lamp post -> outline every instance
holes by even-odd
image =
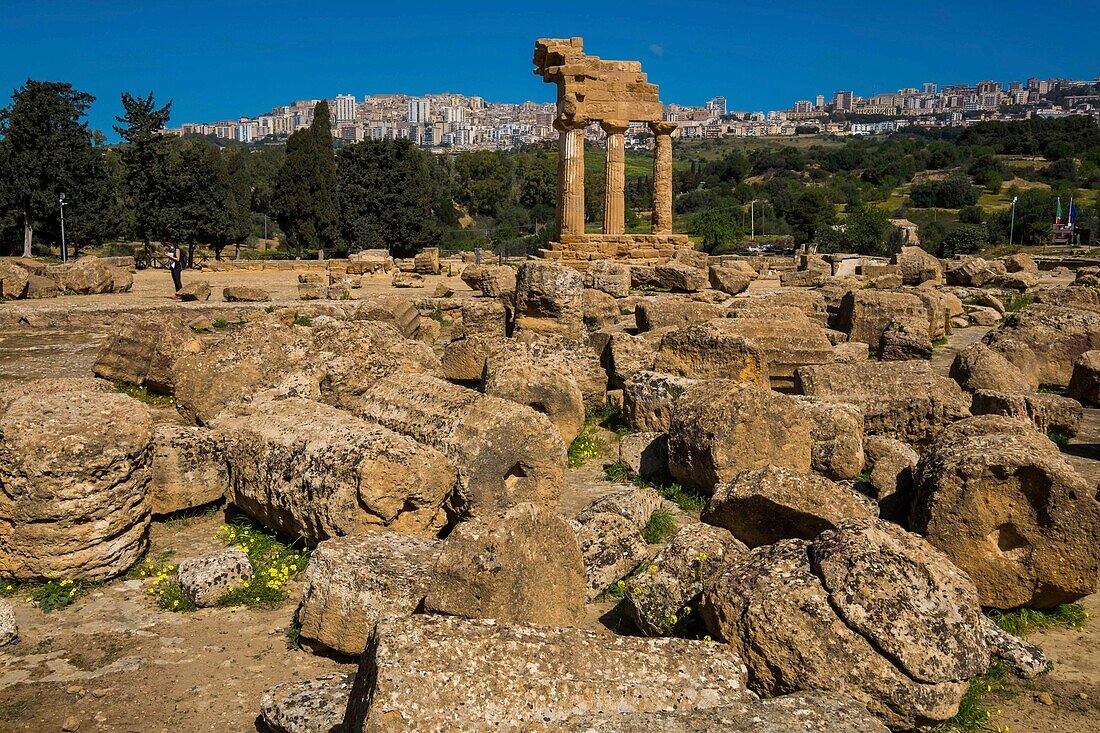
[[[1013,246],[1014,224],[1015,209],[1019,197],[1015,195],[1011,203],[1010,229],[1009,246]]]
[[[59,195],[60,217],[61,233],[61,258],[63,262],[67,262],[67,251],[65,238],[64,207],[66,204],[66,196],[64,192],[60,192]]]

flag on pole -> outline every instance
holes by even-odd
[[[1071,197],[1068,214],[1068,222],[1071,226],[1075,219],[1077,214],[1075,205],[1073,200]]]
[[[1058,196],[1057,203],[1056,219],[1055,224],[1059,226],[1062,222],[1062,206],[1060,198]]]

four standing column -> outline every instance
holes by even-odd
[[[655,234],[672,234],[672,201],[673,197],[672,174],[672,151],[671,134],[677,123],[669,121],[656,121],[648,123],[655,136],[655,152],[654,150],[651,232]]]
[[[605,178],[603,234],[617,235],[625,233],[625,144],[624,135],[628,125],[628,121],[610,120],[603,120],[600,125],[607,135],[606,174]]]
[[[559,148],[558,171],[559,190],[558,201],[558,231],[560,236],[575,236],[584,234],[584,126],[571,125],[558,120],[553,125],[559,132]]]

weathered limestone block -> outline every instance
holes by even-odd
[[[18,636],[18,627],[13,605],[8,600],[0,599],[0,648],[14,641]]]
[[[0,535],[0,575],[19,580],[54,578],[104,580],[124,572],[139,559],[147,548],[150,507],[148,498],[149,460],[153,433],[150,412],[143,403],[110,389],[107,383],[93,379],[42,379],[20,384],[7,384],[0,387],[0,514],[7,527]]]
[[[723,332],[742,336],[762,349],[768,368],[767,374],[774,379],[789,380],[799,366],[830,363],[833,359],[833,348],[824,329],[803,315],[792,312],[754,313],[744,310],[730,310],[730,317],[715,323]]]
[[[592,601],[602,594],[611,584],[627,575],[649,556],[649,548],[640,533],[640,525],[620,512],[603,510],[598,507],[587,507],[570,523],[583,559],[586,584],[586,600]]]
[[[1069,437],[1076,436],[1083,413],[1081,404],[1072,398],[1046,393],[1007,393],[988,390],[976,390],[973,395],[971,411],[974,415],[988,414],[1009,416],[1033,424],[1041,433],[1055,433]]]
[[[453,341],[445,347],[441,360],[442,374],[446,379],[459,382],[481,382],[484,376],[487,359],[493,354],[507,347],[508,343],[503,336],[474,335]]]
[[[331,649],[348,656],[358,656],[365,647],[369,634],[379,619],[392,615],[411,615],[421,605],[430,585],[431,571],[439,554],[439,542],[435,539],[408,536],[391,532],[373,531],[360,535],[332,538],[319,543],[311,556],[305,576],[305,588],[298,614],[303,642],[312,648]]]
[[[823,326],[827,325],[828,312],[829,306],[823,293],[815,290],[800,289],[782,291],[733,299],[729,304],[729,316],[733,317],[733,312],[738,311],[745,316],[766,316],[780,313],[779,308],[795,308],[807,317]]]
[[[171,394],[175,388],[173,369],[176,360],[186,353],[201,348],[180,317],[169,315],[130,316],[121,320],[116,330],[100,350],[92,370],[96,376],[112,381],[146,387],[154,393]]]
[[[933,347],[927,333],[920,325],[915,326],[895,321],[891,321],[882,333],[878,355],[881,361],[905,361],[917,359],[931,359]]]
[[[949,261],[946,268],[946,282],[950,285],[969,287],[981,287],[991,281],[998,274],[984,259],[977,257],[972,257],[966,259]]]
[[[434,535],[449,524],[457,473],[449,460],[431,447],[332,407],[297,397],[245,405],[219,417],[214,426],[224,444],[231,480],[230,497],[234,503],[265,526],[291,536],[300,536],[311,545],[330,537],[356,534],[385,527],[411,534]]]
[[[908,521],[912,493],[913,473],[920,457],[913,448],[898,440],[881,436],[870,436],[863,441],[866,460],[865,470],[869,473],[869,481],[860,487],[879,503],[879,517],[905,526]]]
[[[355,674],[334,673],[307,680],[282,683],[271,687],[264,691],[260,705],[260,715],[268,729],[273,733],[335,733],[344,730],[343,724]]]
[[[586,330],[590,332],[613,326],[618,322],[620,314],[618,304],[614,297],[602,291],[589,288],[585,288],[582,294],[583,319]]]
[[[208,301],[211,295],[211,289],[208,282],[204,280],[196,280],[187,283],[176,293],[182,301]],[[300,286],[298,291],[302,292]]]
[[[697,384],[698,380],[646,370],[641,370],[634,373],[625,384],[623,390],[623,416],[632,429],[641,432],[667,432],[671,424],[673,403],[691,386]]]
[[[358,301],[354,313],[354,320],[376,321],[390,325],[405,337],[410,339],[416,337],[421,320],[418,310],[412,300],[396,296],[378,295],[373,295]]]
[[[604,351],[610,386],[622,388],[638,371],[648,371],[653,369],[657,349],[659,345],[659,339],[653,340],[627,333],[617,332],[611,334]]]
[[[201,608],[213,606],[226,594],[251,582],[253,575],[253,567],[248,557],[241,549],[230,548],[219,552],[186,560],[180,563],[177,573],[177,579],[183,593],[197,606]]]
[[[40,299],[56,297],[62,295],[62,289],[54,279],[41,275],[33,273],[29,275],[25,298],[30,299]]]
[[[664,712],[648,713],[626,713],[582,716],[568,721],[564,730],[574,733],[715,733],[792,733],[796,731],[813,731],[817,733],[888,733],[888,729],[861,705],[847,698],[814,691],[774,698],[683,713]]]
[[[424,374],[406,373],[380,379],[349,408],[356,414],[435,448],[453,461],[459,472],[459,505],[455,507],[461,514],[475,514],[502,509],[522,501],[552,507],[560,495],[565,467],[565,446],[558,432],[546,417],[522,405],[485,395]]]
[[[669,467],[671,475],[685,485],[711,490],[719,483],[733,479],[739,472],[774,465],[808,473],[811,463],[810,420],[793,398],[760,387],[712,379],[689,387],[675,404],[669,429]]]
[[[1048,671],[1049,665],[1044,653],[1040,648],[1003,630],[988,616],[982,616],[982,626],[991,657],[1004,662],[1016,675],[1026,679],[1032,679]]]
[[[729,482],[719,484],[715,489],[702,514],[702,521],[727,530],[740,541],[750,547],[772,544],[783,539],[813,539],[826,529],[833,529],[844,519],[872,518],[876,515],[871,502],[854,490],[825,478],[775,466],[743,472]]]
[[[1082,353],[1074,363],[1070,381],[1066,391],[1066,395],[1085,405],[1092,406],[1100,405],[1100,351],[1093,350]]]
[[[764,350],[756,341],[727,326],[734,319],[716,319],[711,321],[675,329],[668,333],[661,339],[654,362],[654,371],[692,379],[726,379],[769,387],[769,364]]]
[[[751,275],[745,272],[742,268],[723,265],[715,265],[709,267],[708,273],[710,286],[715,289],[730,295],[736,295],[746,290],[756,274],[755,270]]]
[[[853,404],[863,411],[866,435],[882,435],[913,443],[928,443],[953,421],[969,416],[970,397],[952,380],[935,374],[926,360],[895,362],[867,362],[860,364],[839,364],[803,367],[796,371],[796,392],[828,401]]]
[[[599,634],[572,628],[553,628],[501,624],[494,621],[427,616],[380,621],[362,657],[348,707],[349,730],[355,733],[404,730],[414,727],[421,733],[442,733],[457,730],[525,731],[538,724],[557,728],[573,715],[672,710],[684,712],[734,702],[745,696],[741,659],[726,645],[673,639],[647,639]]]
[[[798,403],[811,419],[811,463],[813,470],[829,478],[837,480],[852,480],[860,474],[864,461],[863,437],[864,429],[863,413],[858,406],[837,402],[828,402],[806,397],[798,397]]]
[[[631,282],[631,265],[605,260],[595,260],[584,273],[584,287],[601,291],[615,298],[625,298],[630,294]]]
[[[96,257],[91,255],[82,257],[71,263],[59,267],[58,274],[60,275],[59,284],[65,291],[80,295],[88,295],[114,292],[114,274],[115,268],[107,266]]]
[[[578,271],[568,266],[546,261],[527,261],[519,269],[516,285],[516,330],[561,336],[579,340],[583,333],[582,279]]]
[[[989,390],[1007,393],[1016,393],[1031,392],[1039,388],[1037,382],[1032,382],[1025,373],[999,352],[994,350],[982,343],[974,343],[959,352],[951,364],[949,376],[968,391]]]
[[[28,287],[30,275],[29,271],[23,267],[8,261],[0,261],[0,298],[11,300],[22,298],[26,295]]]
[[[440,273],[439,252],[438,248],[432,247],[423,249],[414,256],[414,264],[415,272],[422,275],[437,275]]]
[[[484,296],[497,299],[509,307],[514,303],[516,290],[517,276],[517,270],[507,265],[482,265],[480,269],[480,276],[478,282],[478,286]]]
[[[393,276],[391,282],[392,287],[402,289],[425,288],[427,283],[424,276],[416,272],[396,271]]]
[[[522,364],[536,364],[555,370],[572,378],[580,390],[586,407],[595,410],[602,409],[606,401],[607,375],[596,352],[581,342],[554,336],[540,336],[524,341],[507,339],[501,341],[502,348],[492,351],[486,358],[486,376],[490,375],[497,367],[513,361]]]
[[[930,351],[931,347],[930,326],[928,312],[922,300],[914,294],[874,290],[857,290],[848,292],[842,299],[836,321],[838,329],[849,334],[850,340],[869,344],[872,351],[877,354],[881,353],[884,332],[894,322],[910,327],[914,333],[923,334]]]
[[[461,309],[462,321],[455,336],[469,338],[473,336],[494,337],[506,337],[507,311],[505,307],[498,299],[471,299],[463,303]]]
[[[671,636],[693,612],[703,588],[703,581],[723,564],[749,551],[747,547],[724,528],[692,521],[677,532],[661,552],[653,559],[649,568],[629,579],[623,604],[626,613],[645,636]]]
[[[568,445],[575,439],[582,429],[585,419],[585,402],[579,387],[571,375],[561,373],[560,369],[530,358],[526,354],[500,359],[491,357],[487,359],[482,382],[482,391],[487,395],[524,405],[546,416],[558,431],[564,443]]]
[[[679,292],[694,292],[705,289],[709,286],[708,274],[706,270],[677,261],[670,261],[654,268],[654,275],[660,287]]]
[[[1006,609],[1022,606],[1047,607],[1068,602],[1096,591],[1100,554],[1100,504],[1094,498],[1094,488],[1086,484],[1048,438],[1020,420],[1002,416],[984,415],[964,420],[944,430],[922,459],[916,471],[911,527],[940,549],[976,582],[983,606]]]
[[[995,350],[999,351],[1041,385],[1067,386],[1072,375],[1073,364],[1083,352],[1100,348],[1100,312],[1047,305],[1033,304],[1009,315],[1003,323],[984,337],[983,341]],[[1024,344],[1032,353],[1024,354],[1011,348],[1012,344]]]
[[[1029,272],[1034,273],[1038,273],[1039,269],[1037,265],[1031,257],[1025,253],[1020,253],[1003,258],[1005,268],[1008,273]]]
[[[261,302],[270,300],[270,295],[264,290],[260,288],[247,286],[231,286],[223,289],[223,299],[227,302]]]
[[[899,268],[903,282],[907,285],[917,285],[926,281],[940,282],[943,278],[943,269],[942,264],[936,257],[917,246],[903,246],[894,259]]]
[[[620,462],[624,464],[633,476],[654,480],[658,480],[668,476],[668,461],[667,434],[662,432],[638,432],[624,435],[620,438],[619,447]]]
[[[892,728],[907,730],[953,717],[970,678],[985,671],[989,654],[980,630],[980,607],[972,582],[930,545],[890,524],[874,521],[845,521],[840,528],[823,533],[816,541],[788,540],[760,547],[724,566],[705,583],[700,612],[712,633],[745,658],[753,691],[768,697],[801,690],[817,689],[854,698]]]
[[[470,618],[492,618],[504,623],[530,623],[551,626],[576,626],[583,619],[586,594],[585,568],[577,539],[569,524],[551,510],[529,504],[518,504],[496,515],[479,517],[459,524],[441,544],[424,603],[426,611]]]
[[[635,313],[638,332],[652,331],[668,327],[682,327],[711,320],[722,317],[721,309],[714,304],[691,300],[681,296],[657,296],[643,300],[636,306]]]
[[[154,427],[149,492],[152,514],[163,515],[204,505],[224,498],[229,487],[228,469],[222,453],[222,447],[213,430],[198,427],[163,424]]]

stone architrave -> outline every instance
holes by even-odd
[[[600,125],[607,135],[607,143],[604,207],[604,234],[617,235],[625,233],[625,143],[624,135],[629,123],[621,120],[603,120]]]
[[[655,145],[653,171],[652,193],[653,203],[651,230],[653,234],[672,234],[672,201],[673,197],[671,132],[676,128],[676,123],[669,121],[652,121],[649,125],[655,136]]]
[[[558,119],[553,126],[559,131],[558,192],[558,220],[560,236],[584,235],[584,124],[571,124]]]

